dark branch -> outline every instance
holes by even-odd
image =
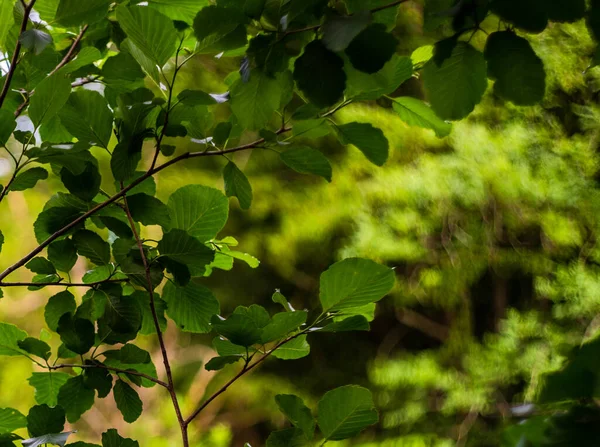
[[[55,370],[67,368],[81,368],[85,369],[96,368],[105,369],[113,372],[120,373],[128,374],[141,377],[166,388],[168,388],[167,383],[146,374],[135,371],[112,367],[101,364],[60,364],[56,365],[50,365],[45,368],[51,370]]]
[[[109,279],[107,280],[94,282],[92,283],[74,283],[58,281],[42,283],[30,282],[0,282],[0,287],[26,287],[30,286],[39,287],[52,286],[75,287],[88,287],[92,288],[104,284],[109,283],[113,283],[124,282],[129,281],[126,279]]]
[[[76,37],[67,53],[61,61],[48,75],[49,76],[54,74],[72,60],[75,55],[76,48],[90,25],[85,24],[82,28],[78,35]]]

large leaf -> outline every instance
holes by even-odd
[[[163,298],[167,303],[167,315],[174,320],[180,329],[186,332],[201,333],[206,333],[211,331],[210,323],[211,318],[219,312],[219,303],[210,290],[203,286],[190,282],[186,287],[179,287],[169,282],[164,288],[163,294]]]
[[[275,314],[269,323],[263,327],[261,338],[261,342],[265,343],[281,339],[293,331],[297,329],[306,322],[307,316],[308,315],[306,311],[296,311],[294,312],[283,312]]]
[[[490,5],[491,11],[507,22],[511,23],[517,27],[527,31],[536,33],[542,31],[546,28],[548,21],[548,17],[546,7],[547,0],[491,0]]]
[[[459,120],[468,115],[480,101],[487,87],[486,61],[481,53],[465,42],[459,42],[454,46],[448,58],[444,58],[443,62],[439,62],[437,57],[432,58],[425,66],[423,70],[423,79],[428,99],[437,115],[442,119],[451,120]]]
[[[151,8],[140,6],[127,7],[122,5],[117,8],[117,18],[121,26],[133,44],[137,47],[149,58],[156,64],[161,67],[168,61],[175,51],[177,40],[177,35],[172,21],[166,16]]]
[[[170,223],[169,210],[166,205],[159,200],[149,195],[142,193],[138,193],[127,197],[127,203],[133,219],[145,225],[159,225],[163,227],[168,227]]]
[[[544,98],[546,74],[542,60],[536,55],[528,41],[510,31],[495,32],[488,37],[484,54],[488,64],[488,74],[490,78],[495,79],[494,90],[498,95],[519,105],[534,105]]]
[[[194,19],[193,26],[195,35],[198,40],[198,51],[205,53],[217,53],[246,45],[246,29],[243,24],[246,20],[241,10],[237,8],[226,8],[219,5],[211,5],[200,10]]]
[[[87,0],[84,2],[77,0],[60,0],[55,18],[59,24],[68,27],[80,26],[83,24],[91,24],[101,20],[107,15],[108,10],[111,0]]]
[[[67,313],[73,314],[76,309],[76,304],[74,295],[67,290],[65,290],[50,297],[45,307],[44,317],[47,325],[53,331],[57,330],[59,321],[62,316]]]
[[[389,61],[395,52],[398,41],[392,34],[387,32],[384,24],[376,23],[369,26],[357,35],[355,39],[350,44],[345,51],[348,56],[353,67],[361,71],[372,74],[377,72],[383,68],[385,64]]]
[[[306,46],[302,55],[295,61],[294,70],[294,79],[298,87],[306,96],[310,101],[320,108],[331,106],[341,99],[346,85],[346,75],[343,68],[344,63],[341,57],[327,49],[321,41],[315,40]]]
[[[245,175],[233,162],[229,162],[224,169],[223,174],[226,197],[230,197],[234,196],[238,198],[241,208],[247,210],[251,204],[253,195],[250,183]]]
[[[122,414],[125,421],[131,423],[138,419],[142,412],[143,406],[138,394],[134,389],[122,380],[117,380],[113,389],[114,397],[117,407]]]
[[[208,0],[148,0],[148,6],[154,8],[170,18],[174,20],[183,21],[188,23],[192,22],[195,16],[201,9],[209,4]]]
[[[283,87],[283,76],[279,75],[274,78],[267,75],[260,71],[256,70],[251,72],[248,82],[240,78],[232,85],[230,95],[230,103],[233,112],[242,126],[249,129],[254,130],[260,129],[266,126],[269,122],[275,111],[279,109]]]
[[[28,353],[41,358],[45,360],[49,359],[51,355],[51,349],[49,345],[45,342],[41,340],[32,337],[28,337],[23,340],[17,342],[19,348]]]
[[[293,360],[305,357],[310,354],[310,346],[307,341],[307,335],[301,335],[286,343],[280,347],[275,350],[272,355],[277,358],[284,360]]]
[[[27,337],[27,333],[18,328],[14,325],[6,323],[0,322],[0,355],[11,356],[22,355],[23,351],[18,347],[18,342],[23,340]]]
[[[16,121],[13,113],[8,110],[4,109],[0,109],[0,146],[4,146],[6,144],[16,127]],[[0,5],[0,15],[2,12],[2,8],[9,2],[2,2]],[[2,26],[0,23],[0,27]]]
[[[346,96],[355,100],[374,100],[393,92],[404,82],[411,78],[413,71],[413,65],[410,57],[402,57],[395,55],[376,73],[369,74],[355,69],[349,64],[346,65],[346,73],[348,77],[346,89]]]
[[[340,440],[349,438],[361,432],[362,430],[378,421],[378,415],[377,411],[374,407],[372,396],[370,391],[358,386],[350,385],[337,388],[326,393],[319,402],[318,407],[318,424],[324,436],[327,440]]]
[[[38,404],[45,404],[51,407],[57,406],[57,397],[60,389],[70,377],[68,374],[59,372],[34,372],[28,380],[29,384],[35,389],[34,397]]]
[[[74,353],[82,355],[88,352],[94,344],[95,338],[95,328],[92,322],[87,319],[79,318],[75,318],[69,313],[65,313],[60,319],[58,323],[57,332],[60,336],[65,347]]]
[[[93,389],[88,388],[85,384],[83,375],[70,378],[59,390],[58,399],[58,405],[64,409],[66,414],[67,420],[72,423],[80,419],[81,415],[91,408],[93,406],[95,393]]]
[[[367,158],[373,163],[381,167],[388,158],[389,148],[388,140],[380,129],[374,127],[368,123],[363,123],[353,122],[343,125],[337,126],[338,134],[340,141],[344,144],[351,144],[355,146],[364,153]]]
[[[172,227],[184,230],[189,234],[202,242],[207,241],[215,237],[225,224],[227,220],[229,208],[228,200],[219,190],[199,185],[188,185],[178,189],[169,198],[168,205],[170,210],[171,222]]]
[[[452,126],[439,118],[429,106],[419,99],[408,97],[395,98],[392,105],[394,110],[400,117],[403,121],[412,126],[416,126],[428,129],[432,129],[438,137],[445,137],[451,132]]]
[[[45,404],[34,406],[30,409],[27,418],[27,428],[30,436],[34,437],[41,436],[52,433],[59,433],[63,431],[65,420],[65,410],[59,406],[52,408]]]
[[[69,192],[74,195],[87,202],[91,202],[99,192],[101,184],[101,177],[96,160],[86,163],[83,172],[80,174],[75,175],[67,168],[63,168],[60,173],[60,177],[62,182]]]
[[[223,356],[215,357],[211,359],[206,363],[205,368],[208,371],[214,371],[223,369],[227,365],[236,363],[243,358],[241,355],[232,355],[230,356]]]
[[[27,421],[24,415],[19,412],[18,410],[10,408],[0,408],[0,434],[9,433],[13,431],[26,426],[27,425]]]
[[[254,319],[249,315],[238,313],[234,313],[224,320],[216,315],[212,318],[211,324],[214,330],[220,335],[226,338],[234,344],[246,347],[248,347],[259,342],[261,339],[262,330]]]
[[[64,239],[51,243],[48,247],[48,259],[59,271],[68,272],[73,268],[77,260],[77,254],[75,245],[71,239]]]
[[[345,50],[352,41],[360,32],[366,28],[370,21],[371,15],[368,11],[363,11],[349,16],[330,15],[325,21],[321,29],[323,36],[322,41],[328,49],[335,52],[339,52]]]
[[[110,260],[110,245],[102,239],[99,235],[89,230],[80,230],[73,235],[73,241],[77,249],[78,254],[87,258],[96,265],[106,265]]]
[[[80,141],[89,144],[98,145],[107,148],[112,134],[112,126],[113,116],[104,97],[97,92],[86,90],[79,90],[71,93],[68,101],[59,113],[61,121],[65,128],[75,137]]]
[[[395,276],[393,270],[369,260],[358,258],[348,258],[333,265],[320,276],[320,300],[324,311],[331,311],[342,310],[361,306],[378,301],[386,295],[392,288],[395,282]]]
[[[162,257],[163,255],[179,263],[195,269],[202,269],[214,259],[214,251],[209,248],[197,239],[191,236],[184,230],[174,229],[164,235],[162,240],[160,240],[157,247]]]
[[[47,121],[57,114],[63,107],[69,98],[71,90],[71,81],[60,71],[46,78],[36,87],[35,92],[31,98],[28,110],[29,115],[35,126],[39,126],[43,121]]]
[[[287,394],[280,394],[275,396],[276,403],[281,411],[293,425],[302,430],[307,440],[313,438],[315,426],[315,421],[310,410],[298,396]]]
[[[332,179],[332,169],[328,160],[319,150],[306,146],[297,146],[280,153],[281,160],[290,168],[300,173],[318,175],[324,178],[330,183]]]

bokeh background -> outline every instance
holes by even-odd
[[[194,447],[262,446],[270,431],[285,426],[273,398],[276,393],[294,392],[313,407],[321,394],[336,386],[353,383],[371,388],[380,412],[380,423],[353,441],[330,445],[437,447],[457,445],[503,446],[502,429],[510,421],[510,406],[534,399],[544,373],[559,368],[568,348],[594,336],[600,325],[599,167],[600,70],[587,66],[595,48],[583,23],[551,25],[541,34],[528,37],[546,65],[549,86],[542,106],[519,108],[499,100],[490,92],[467,120],[455,123],[450,137],[439,139],[430,131],[406,126],[390,109],[365,104],[348,106],[336,115],[336,120],[370,122],[384,131],[391,145],[390,159],[382,169],[374,166],[354,147],[342,147],[332,136],[322,135],[309,141],[331,157],[334,171],[331,185],[320,178],[300,175],[282,166],[275,153],[259,149],[234,157],[252,182],[255,200],[249,212],[242,211],[232,199],[229,223],[220,235],[237,237],[241,248],[262,261],[256,270],[238,262],[230,272],[217,271],[205,282],[220,300],[224,315],[238,305],[260,304],[274,311],[271,295],[277,287],[298,309],[318,306],[318,275],[335,261],[348,256],[364,256],[396,268],[397,284],[392,294],[379,303],[371,332],[319,335],[312,344],[310,357],[295,361],[270,360],[210,405],[191,427]],[[167,392],[156,388],[140,390],[145,412],[131,425],[124,423],[111,398],[101,400],[79,421],[77,439],[97,442],[107,427],[117,427],[121,434],[139,440],[142,447],[179,446],[179,432]],[[203,364],[214,355],[210,337],[178,333],[171,321],[166,338],[186,414],[204,397],[235,374],[236,365],[215,373],[203,370]],[[6,239],[0,260],[2,270],[36,245],[32,224],[50,195],[63,187],[53,176],[30,191],[10,194],[0,206],[0,227]],[[9,288],[0,302],[0,317],[37,335],[44,330],[43,308],[49,296],[61,289],[34,291]],[[191,182],[222,188],[221,172],[226,159],[194,159],[158,174],[158,197],[164,200],[177,188]],[[26,381],[33,369],[28,359],[2,357],[0,361],[0,407],[11,406],[25,413],[34,402],[33,391]],[[218,60],[198,56],[182,70],[179,88],[193,88],[199,80],[211,82],[215,92],[227,90],[221,76],[237,68],[238,59]],[[423,28],[423,10],[416,1],[402,6],[396,31],[406,54],[441,35]],[[155,338],[142,336],[141,345],[153,353],[159,374],[163,370]],[[423,96],[419,80],[415,78],[393,95]],[[114,192],[106,153],[94,153],[104,166],[106,191]],[[176,145],[178,153],[194,149],[194,144],[178,139],[167,143]],[[78,280],[88,268],[82,258],[73,271],[72,280]],[[9,176],[9,157],[0,153],[0,175]],[[26,269],[9,277],[15,281],[29,279]],[[146,227],[146,236],[159,235],[159,227]]]

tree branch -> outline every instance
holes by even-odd
[[[76,37],[67,53],[64,57],[59,63],[47,76],[51,76],[54,74],[68,63],[69,63],[74,56],[75,51],[77,46],[90,25],[84,25],[79,33]]]
[[[212,395],[195,410],[184,422],[186,426],[190,424],[210,403],[227,390],[230,386],[247,373],[249,372],[264,361],[274,352],[280,347],[301,335],[305,334],[309,330],[305,328],[305,330],[285,339],[279,343],[251,365],[246,364],[237,374]]]
[[[0,108],[1,108],[10,89],[10,85],[18,64],[18,61],[21,49],[21,43],[20,39],[23,33],[27,30],[27,26],[30,14],[36,1],[37,0],[31,0],[28,4],[22,3],[25,7],[19,34],[11,60],[9,70],[6,76],[2,90],[0,93]]]
[[[187,432],[187,426],[184,422],[177,396],[175,390],[170,364],[156,309],[153,290],[154,290],[149,264],[144,250],[143,243],[136,229],[127,201],[125,194],[124,197],[124,209],[139,249],[145,272],[145,276],[150,300],[150,307],[155,327],[167,378],[167,390],[169,391],[179,424],[181,429],[184,447],[189,447],[189,442]],[[123,184],[121,181],[121,187],[123,191]]]
[[[449,333],[449,328],[426,317],[408,308],[404,308],[396,310],[396,317],[398,321],[407,326],[418,330],[429,336],[442,342],[447,340]]]
[[[67,368],[81,368],[85,369],[96,368],[104,369],[118,373],[123,373],[141,377],[166,388],[168,388],[168,384],[158,379],[146,374],[131,370],[127,370],[119,368],[111,367],[101,364],[86,365],[82,364],[59,364],[57,365],[48,365],[46,368],[50,370],[55,370]]]
[[[18,287],[22,286],[26,287],[31,286],[38,287],[53,286],[76,287],[88,287],[92,288],[104,284],[109,283],[113,283],[126,282],[128,279],[107,279],[109,280],[100,281],[89,283],[73,283],[58,281],[44,283],[28,282],[0,282],[0,287]]]

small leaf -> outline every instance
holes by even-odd
[[[13,431],[27,426],[27,420],[24,415],[19,412],[18,410],[10,408],[0,408],[0,434],[9,433]]]
[[[180,103],[187,106],[192,107],[200,105],[213,105],[218,103],[210,94],[200,90],[193,90],[187,89],[180,92],[177,97]]]
[[[286,394],[280,394],[275,396],[276,402],[280,410],[294,426],[302,430],[305,436],[305,438],[309,440],[313,438],[316,423],[310,410],[298,396]]]
[[[369,324],[365,316],[361,315],[357,315],[342,319],[344,320],[333,322],[318,330],[321,332],[331,332],[338,333],[336,332],[359,331],[367,331],[370,329]]]
[[[129,438],[122,438],[118,433],[116,429],[109,429],[108,431],[102,434],[102,447],[139,447],[138,442],[133,440]]]
[[[306,311],[296,311],[294,312],[284,312],[275,314],[269,324],[263,327],[261,342],[266,343],[284,338],[288,334],[296,330],[305,323],[308,315]]]
[[[395,284],[395,276],[393,270],[369,260],[358,258],[348,258],[333,265],[320,276],[320,299],[324,311],[342,310],[360,306],[378,301],[390,291]]]
[[[57,330],[59,321],[62,316],[67,313],[74,314],[76,307],[75,296],[70,292],[66,290],[53,295],[55,296],[50,297],[45,307],[44,317],[49,329],[53,331]]]
[[[32,188],[36,185],[39,180],[43,180],[48,178],[48,172],[43,168],[39,167],[35,167],[20,173],[10,185],[8,188],[11,191],[23,191]]]
[[[211,318],[219,312],[219,303],[210,290],[198,284],[191,282],[186,287],[179,287],[169,282],[165,286],[163,292],[163,298],[167,304],[167,315],[174,320],[180,329],[186,332],[201,333],[208,333],[211,329],[210,324]]]
[[[321,28],[323,35],[322,41],[328,49],[335,52],[344,51],[357,35],[366,28],[371,18],[370,12],[364,10],[349,16],[341,16],[333,15],[327,18]]]
[[[346,85],[346,75],[343,69],[343,60],[336,54],[327,49],[320,40],[315,40],[306,46],[302,55],[295,61],[294,68],[294,79],[298,87],[306,96],[310,101],[320,108],[331,106],[341,99]],[[315,71],[315,67],[318,67],[318,71]]]
[[[447,123],[440,119],[428,105],[418,99],[409,97],[395,98],[392,105],[394,110],[404,122],[410,125],[434,130],[437,136],[441,138],[450,134],[452,128],[451,124]]]
[[[137,420],[142,413],[143,405],[138,393],[126,383],[120,379],[116,381],[113,391],[114,397],[117,407],[122,414],[125,421],[131,423]]]
[[[89,230],[80,230],[73,235],[73,241],[77,249],[78,254],[87,258],[95,264],[100,265],[108,264],[110,260],[110,245],[102,239],[99,235]]]
[[[229,356],[223,356],[215,357],[209,360],[205,365],[205,369],[209,371],[214,371],[223,369],[226,365],[235,363],[244,358],[240,355],[231,355]]]
[[[197,239],[191,236],[185,231],[177,229],[173,229],[164,235],[161,241],[158,242],[157,248],[161,255],[173,260],[178,263],[186,265],[196,269],[202,269],[214,259],[214,251],[209,248]]]
[[[361,71],[368,73],[375,73],[382,69],[386,63],[391,59],[395,52],[398,41],[392,34],[387,32],[384,24],[376,23],[369,26],[357,35],[355,39],[350,43],[345,52],[348,56],[353,67]]]
[[[211,321],[212,328],[220,335],[226,338],[234,344],[247,347],[259,342],[261,338],[261,329],[253,319],[249,316],[238,313],[234,313],[224,320],[215,315]]]
[[[30,354],[37,356],[45,360],[49,359],[51,355],[51,349],[49,345],[43,341],[30,337],[23,340],[18,341],[18,347]]]
[[[295,428],[289,428],[287,429],[279,430],[271,433],[267,439],[266,443],[266,447],[302,447],[307,445],[305,436],[302,430]]]
[[[241,208],[245,210],[249,209],[252,201],[252,188],[245,174],[232,162],[228,162],[223,172],[226,197],[230,197],[234,196],[238,198]]]
[[[57,404],[57,398],[59,390],[71,376],[65,373],[57,372],[33,372],[31,377],[28,380],[29,384],[33,387],[35,391],[34,395],[35,399],[38,404],[45,404],[51,407],[55,407]]]
[[[197,49],[202,53],[216,53],[244,46],[247,40],[246,29],[243,24],[246,19],[241,11],[236,8],[227,8],[217,5],[212,5],[203,8],[199,11],[194,19],[193,25],[194,33],[198,41]]]
[[[280,153],[280,158],[287,166],[296,171],[303,174],[311,174],[318,175],[324,178],[330,183],[332,179],[332,169],[328,160],[320,151],[306,146],[289,149]]]
[[[378,166],[382,166],[386,161],[388,157],[389,148],[389,144],[387,139],[381,130],[372,126],[371,124],[365,123],[352,122],[352,123],[337,126],[338,134],[340,140],[342,144],[351,144],[355,146],[364,153],[367,158],[373,163]]]
[[[35,273],[39,274],[52,275],[56,273],[56,269],[52,263],[46,259],[42,257],[35,257],[25,265],[26,268]]]
[[[60,337],[66,348],[78,354],[82,355],[88,352],[94,344],[95,338],[95,327],[89,320],[80,318],[75,318],[69,313],[65,313],[60,319],[56,330]]]
[[[59,406],[52,408],[45,404],[34,406],[30,409],[27,418],[27,427],[29,434],[33,437],[42,436],[51,433],[60,433],[64,429],[65,417],[65,410]]]
[[[305,357],[310,354],[310,346],[307,341],[307,335],[301,335],[286,343],[280,347],[275,350],[272,355],[277,358],[284,360],[293,360]]]
[[[37,55],[43,52],[53,41],[52,36],[46,32],[38,29],[30,29],[25,31],[19,36],[19,40],[24,48],[31,50]]]
[[[217,337],[213,338],[213,346],[219,355],[223,357],[234,356],[242,356],[246,354],[246,349],[242,346],[236,345],[227,340]]]
[[[64,272],[69,272],[74,266],[77,260],[77,254],[75,245],[71,239],[62,239],[64,240],[55,241],[48,246],[48,260],[55,266],[57,270]]]
[[[98,397],[103,398],[109,394],[112,388],[113,382],[112,376],[108,370],[99,367],[97,368],[86,368],[83,373],[84,377],[84,383],[86,387],[96,390],[98,394]],[[88,360],[86,360],[86,364],[91,365],[101,365],[100,362]]]
[[[367,427],[374,424],[378,421],[378,413],[374,406],[371,393],[369,390],[358,386],[350,385],[337,388],[326,393],[319,402],[318,407],[318,425],[326,440],[340,440],[349,438],[355,436]]]
[[[70,423],[73,423],[80,419],[81,415],[91,408],[93,406],[95,393],[93,389],[87,388],[85,385],[83,375],[70,378],[59,390],[58,399],[58,406],[64,408],[67,419]]]
[[[279,290],[280,289],[276,289],[272,296],[272,301],[274,302],[282,305],[286,311],[291,312],[295,310],[291,305],[286,298]]]
[[[494,0],[489,3],[491,11],[505,21],[510,23],[517,27],[529,32],[536,33],[542,32],[546,27],[548,23],[548,19],[545,0]]]
[[[137,193],[127,197],[127,204],[134,220],[143,224],[144,225],[159,225],[163,227],[168,228],[170,224],[169,210],[167,206],[158,199],[143,193]]]
[[[16,121],[13,113],[5,109],[0,109],[0,146],[5,146],[16,127]],[[0,8],[4,7],[4,3],[0,4]]]

